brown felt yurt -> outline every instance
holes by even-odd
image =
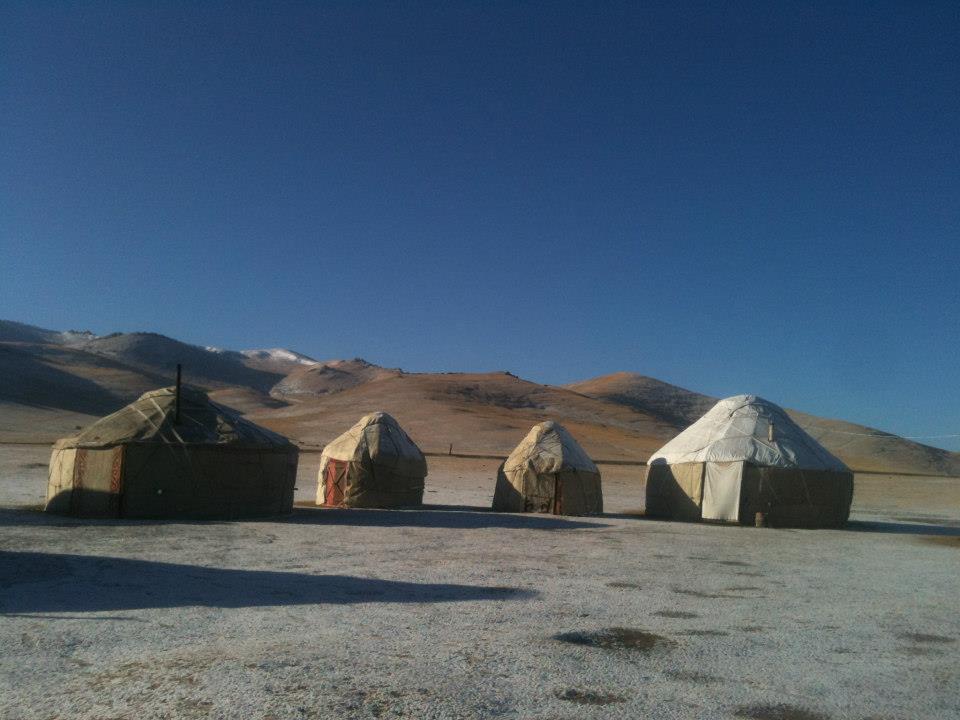
[[[178,398],[174,386],[146,393],[130,405],[98,421],[75,436],[56,442],[50,461],[46,511],[83,517],[144,518],[244,517],[291,513],[299,449],[284,437],[243,419],[237,412],[211,401],[202,390],[184,385]]]
[[[800,427],[778,406],[757,396],[741,395],[720,401],[701,418],[652,455],[648,463],[646,491],[646,516],[685,520],[709,520],[752,525],[756,523],[782,527],[836,527],[844,524],[849,516],[853,490],[853,475],[849,468]]]
[[[316,504],[331,507],[364,508],[394,508],[422,505],[427,467],[425,456],[392,416],[383,412],[376,412],[365,416],[346,432],[327,445],[321,454]]]
[[[499,468],[493,501],[493,510],[507,512],[534,512],[561,515],[585,515],[603,513],[601,478],[599,470],[583,449],[562,425],[551,420],[535,425]]]

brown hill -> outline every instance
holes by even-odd
[[[797,423],[850,466],[855,469],[889,472],[936,474],[960,476],[960,454],[925,445],[876,429],[839,420],[824,418],[789,409],[788,413]],[[717,399],[647,377],[631,373],[615,373],[571,384],[564,387],[588,396],[627,406],[674,424],[678,430],[690,425],[715,403]]]
[[[29,343],[0,343],[0,376],[4,380],[0,385],[0,400],[40,408],[53,408],[88,414],[100,414],[111,411],[121,406],[137,395],[162,383],[160,376],[132,368],[115,360],[73,348],[56,345]]]
[[[29,343],[59,343],[61,333],[54,331],[8,320],[0,320],[0,342]]]
[[[176,362],[184,363],[186,381],[208,388],[215,399],[305,443],[320,446],[342,432],[366,412],[385,410],[396,416],[425,450],[445,452],[452,443],[455,452],[506,455],[534,423],[550,418],[564,423],[592,454],[603,459],[643,459],[708,409],[716,399],[641,375],[618,373],[580,382],[563,388],[536,384],[505,373],[447,374],[410,374],[377,366],[361,359],[320,362],[286,349],[237,352],[199,347],[151,333],[117,334],[99,337],[87,331],[56,331],[0,320],[0,440],[50,441],[121,407],[145,391],[171,383]],[[960,456],[859,425],[790,411],[795,420],[855,469],[960,476]]]
[[[715,404],[716,399],[656,379],[630,372],[619,372],[565,385],[564,387],[587,396],[606,400],[638,409],[660,418],[676,428],[681,429],[693,423]]]
[[[244,414],[286,407],[290,404],[264,393],[250,388],[236,387],[229,387],[209,391],[209,397],[216,402],[234,409]]]
[[[267,409],[250,413],[252,419],[310,445],[321,446],[344,431],[365,413],[384,410],[395,416],[411,436],[426,451],[447,452],[452,443],[454,452],[506,455],[536,422],[553,418],[564,423],[590,453],[606,459],[643,459],[673,433],[672,427],[649,415],[621,405],[591,398],[560,388],[532,383],[506,373],[450,374],[408,374],[404,373],[360,384],[339,392],[334,392],[280,409]]]
[[[162,384],[161,379],[153,374],[144,373],[113,360],[72,348],[58,345],[18,342],[0,342],[0,440],[33,441],[51,441],[119,408],[143,392]]]

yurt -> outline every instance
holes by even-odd
[[[83,517],[138,518],[203,517],[229,518],[291,513],[299,449],[284,437],[243,419],[237,412],[212,402],[202,390],[185,385],[178,392],[175,386],[148,392],[129,405],[91,425],[76,436],[57,441],[50,461],[46,511]]]
[[[346,432],[327,445],[321,455],[316,505],[355,508],[386,508],[422,505],[427,467],[425,456],[392,416],[383,412],[377,412],[365,416]]]
[[[697,421],[652,455],[649,461],[646,490],[646,512],[647,516],[687,520],[707,520],[789,527],[836,527],[848,520],[853,492],[853,475],[849,468],[800,427],[778,406],[757,396],[741,395],[722,400]]]
[[[551,421],[536,424],[499,468],[493,501],[493,510],[508,512],[534,512],[561,515],[583,515],[603,513],[601,478],[599,470],[583,449],[561,424]]]

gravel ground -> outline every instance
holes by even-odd
[[[471,508],[489,503],[496,462],[430,458],[427,501],[438,507],[419,511],[344,511],[298,508],[289,519],[250,522],[84,522],[44,515],[30,508],[43,500],[47,449],[5,446],[0,455],[0,718],[543,718],[754,718],[771,720],[960,718],[960,480],[859,476],[852,527],[842,531],[790,531],[660,522],[627,516],[643,502],[637,468],[604,467],[606,516],[576,519],[496,514]],[[304,456],[298,498],[309,501],[314,492],[316,456]]]

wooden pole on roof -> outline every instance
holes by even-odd
[[[181,375],[182,369],[181,364],[178,363],[176,367],[176,377],[175,400],[175,411],[174,424],[180,424],[180,411],[181,389]]]

